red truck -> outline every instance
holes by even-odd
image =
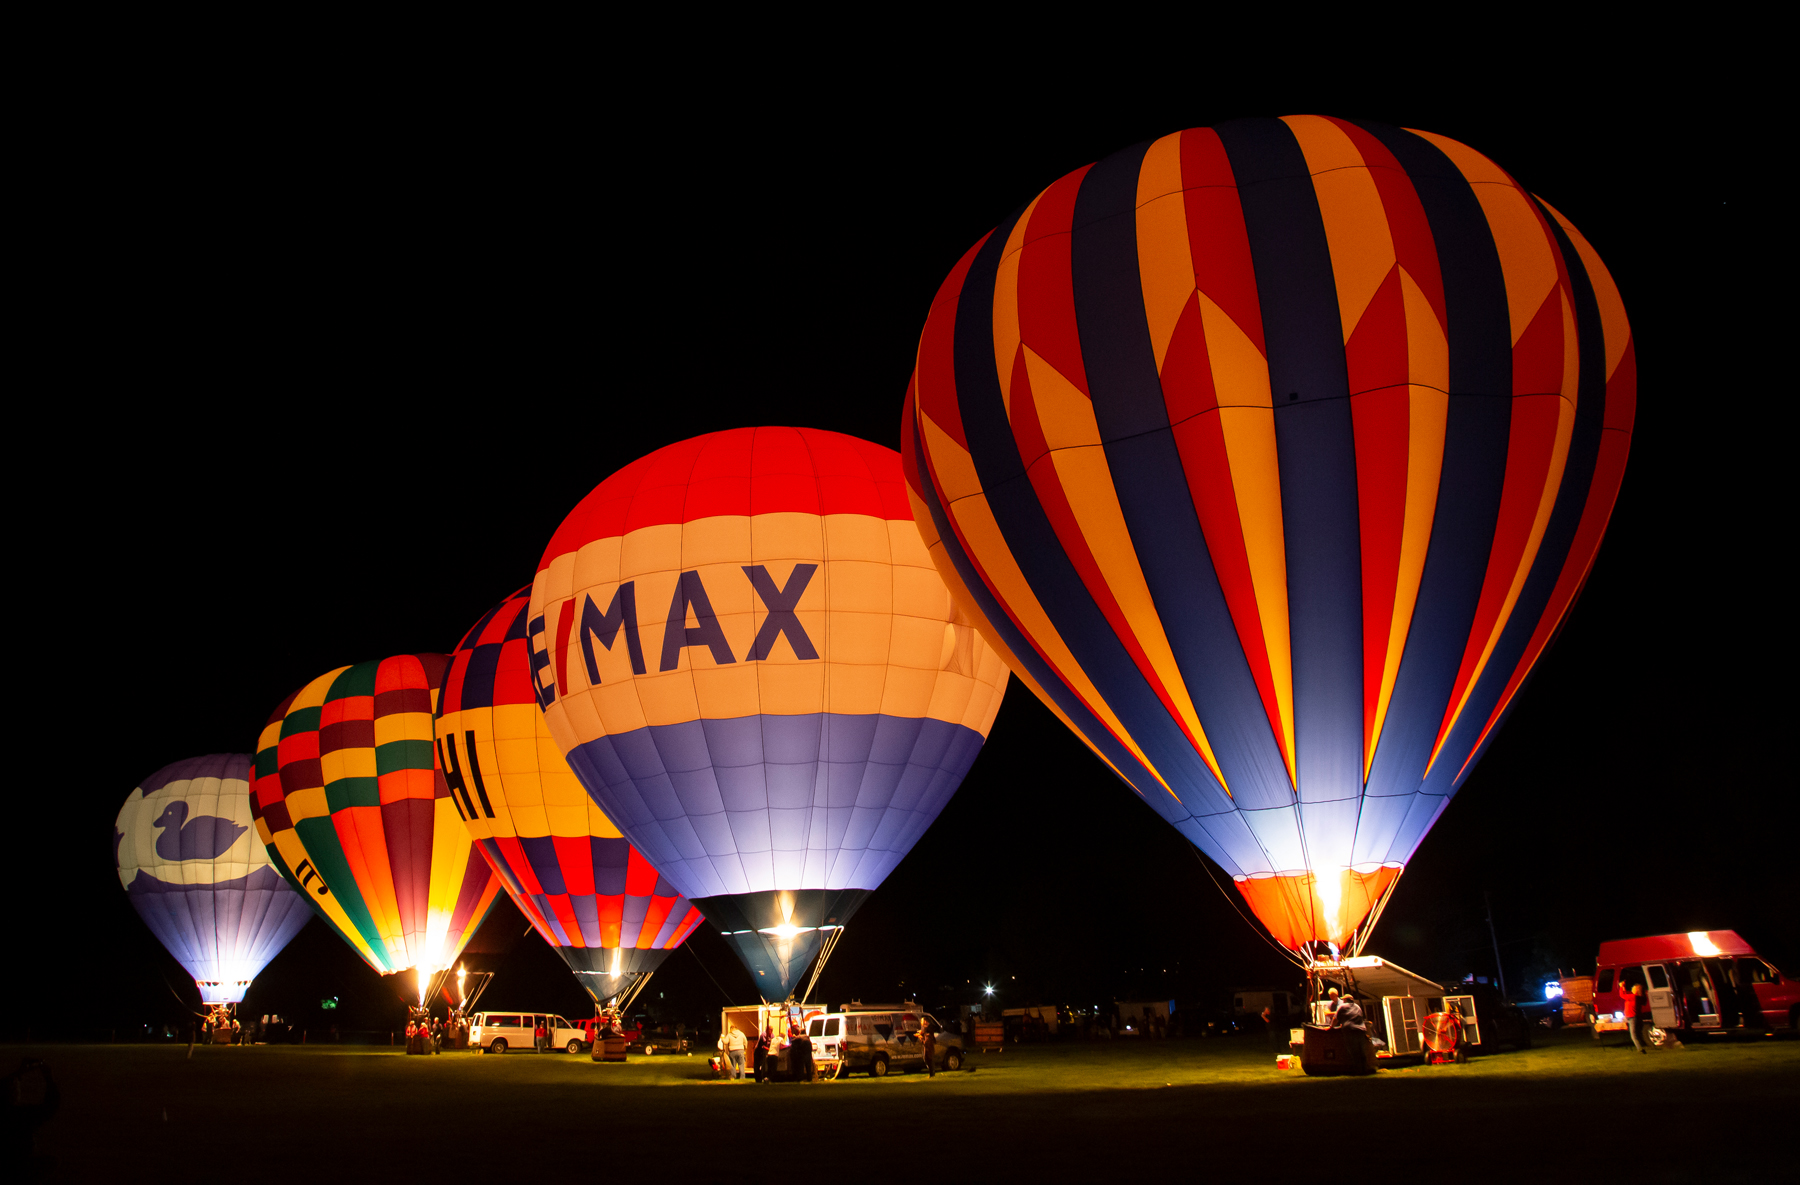
[[[1606,1031],[1624,1031],[1622,992],[1640,985],[1654,1029],[1689,1036],[1732,1031],[1800,1029],[1800,981],[1790,978],[1763,959],[1733,930],[1670,934],[1604,942],[1600,944],[1588,1022],[1596,1038]]]

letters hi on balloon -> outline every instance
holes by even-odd
[[[608,478],[575,509],[552,538],[533,586],[529,624],[531,680],[553,737],[607,816],[737,948],[765,998],[779,1000],[935,818],[975,758],[998,709],[1005,667],[955,608],[911,518],[896,453],[864,441],[808,429],[761,428],[711,434],[657,451]]]
[[[1441,135],[1300,115],[1183,131],[1127,149],[1056,181],[968,251],[938,291],[923,331],[903,421],[903,454],[918,521],[945,581],[1014,671],[1131,787],[1228,873],[1270,932],[1289,949],[1366,939],[1368,919],[1483,750],[1586,579],[1620,486],[1635,410],[1635,354],[1622,301],[1597,253],[1565,218],[1480,154]]]
[[[557,952],[599,1007],[616,1000],[623,1008],[672,950],[698,926],[702,917],[619,832],[579,783],[552,739],[531,688],[526,616],[529,589],[521,589],[492,609],[470,629],[452,655],[436,722],[439,771],[472,839],[530,923]]]

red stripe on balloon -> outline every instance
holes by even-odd
[[[1235,177],[1218,133],[1205,128],[1182,131],[1180,144],[1183,197],[1192,264],[1198,290],[1215,302],[1247,335],[1261,353],[1267,354],[1252,259]]]
[[[1351,398],[1362,565],[1364,721],[1364,753],[1374,750],[1376,717],[1391,635],[1404,531],[1409,449],[1410,391],[1405,385],[1366,391]]]

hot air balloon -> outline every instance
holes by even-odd
[[[626,1007],[665,958],[703,918],[614,827],[579,782],[551,736],[531,687],[526,628],[529,586],[497,604],[468,631],[452,655],[436,722],[438,768],[474,842],[532,925],[559,954],[598,1006]]]
[[[154,934],[195,980],[204,1003],[216,1011],[227,1011],[242,999],[251,981],[311,918],[309,906],[280,878],[254,831],[249,796],[250,757],[240,754],[216,754],[173,763],[156,772],[129,795],[116,820],[114,842],[116,867],[130,901]]]
[[[309,682],[274,710],[258,741],[251,804],[259,833],[279,871],[379,975],[415,970],[421,1007],[430,996],[432,976],[447,972],[494,902],[501,884],[478,852],[434,767],[433,715],[448,660],[440,654],[405,655],[339,668]]]
[[[820,968],[853,913],[928,828],[974,761],[998,708],[1007,678],[1004,665],[956,609],[929,559],[906,502],[896,453],[829,431],[758,427],[714,433],[659,449],[603,481],[564,520],[546,549],[532,590],[528,626],[530,676],[553,738],[609,819],[727,937],[767,1001],[785,1000],[816,953]]]
[[[1635,409],[1635,355],[1621,298],[1599,256],[1568,220],[1479,153],[1441,135],[1304,115],[1188,130],[1132,147],[1054,182],[966,253],[938,291],[924,327],[903,418],[905,467],[921,531],[956,598],[1028,686],[1147,802],[1225,870],[1275,939],[1294,952],[1361,945],[1405,864],[1482,752],[1585,581],[1620,487]]]

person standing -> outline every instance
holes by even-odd
[[[743,1032],[735,1026],[731,1026],[725,1039],[732,1080],[742,1080],[745,1075],[745,1054],[747,1043]]]
[[[928,1021],[921,1028],[921,1041],[928,1077],[935,1077],[936,1035],[935,1025]]]
[[[790,1050],[790,1065],[799,1081],[810,1083],[813,1079],[812,1046],[810,1037],[804,1025],[799,1025],[794,1028],[794,1033]]]
[[[547,1051],[548,1039],[545,1018],[539,1015],[535,1020],[535,1026],[533,1035],[535,1052],[541,1054]]]
[[[1622,1009],[1626,1026],[1633,1045],[1642,1055],[1648,1052],[1642,1025],[1642,985],[1633,983],[1622,995]]]
[[[759,1036],[754,1052],[754,1081],[758,1084],[770,1081],[771,1061],[771,1034],[766,1028]]]

